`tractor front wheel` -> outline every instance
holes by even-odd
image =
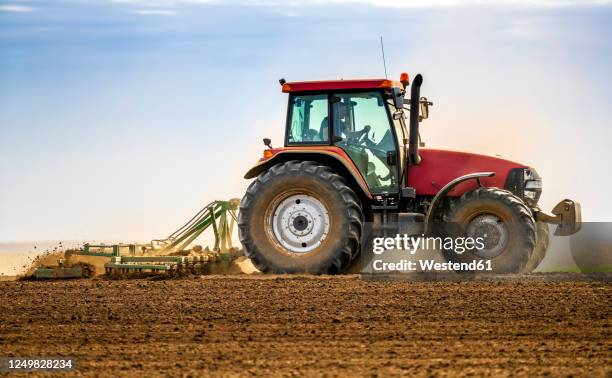
[[[241,202],[238,220],[239,236],[246,254],[260,271],[275,273],[297,273],[330,274],[342,272],[356,256],[359,252],[363,223],[363,215],[357,196],[342,177],[326,166],[312,161],[288,161],[274,166],[261,174],[251,184]]]
[[[548,224],[543,222],[536,222],[536,245],[532,254],[523,272],[526,273],[530,273],[534,271],[540,264],[545,257],[549,244],[549,231]]]
[[[484,266],[491,267],[490,271],[476,272],[469,273],[518,273],[523,272],[529,260],[536,245],[536,225],[530,210],[522,200],[507,190],[483,187],[464,194],[460,199],[451,204],[451,208],[446,217],[445,234],[454,238],[456,242],[470,238],[476,241],[475,246],[467,250],[455,248],[443,248],[442,252],[447,261],[463,263],[469,263],[475,260],[491,261]]]

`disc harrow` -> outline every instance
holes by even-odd
[[[237,255],[238,248],[234,248],[232,240],[234,230],[236,223],[236,213],[239,203],[238,198],[227,201],[214,201],[205,206],[184,224],[164,239],[153,239],[150,243],[142,244],[137,243],[99,244],[85,243],[81,249],[66,254],[67,260],[78,260],[78,256],[97,257],[105,257],[110,260],[104,264],[105,275],[119,275],[149,273],[183,274],[188,273],[201,273],[205,272],[206,265],[214,261],[220,261],[231,262]],[[38,278],[53,278],[84,277],[89,276],[76,271],[80,268],[58,264],[58,266],[38,268],[34,275]],[[212,251],[200,249],[196,255],[189,255],[191,245],[208,229],[212,229],[214,237],[214,246]]]

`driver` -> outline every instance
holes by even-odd
[[[338,108],[338,120],[334,126],[335,131],[334,134],[350,140],[362,142],[361,137],[370,131],[371,127],[369,125],[365,125],[363,129],[359,131],[352,131],[348,119],[350,110],[348,106],[341,104]],[[329,121],[327,116],[321,121],[319,136],[322,140],[326,140],[329,126]],[[363,141],[368,140],[365,137]]]

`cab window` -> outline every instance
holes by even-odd
[[[322,95],[314,95],[292,96],[290,106],[291,110],[288,139],[288,144],[306,144],[311,143],[320,144],[318,143],[327,144],[329,141],[328,118],[328,96],[324,94]]]

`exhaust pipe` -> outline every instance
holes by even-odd
[[[408,154],[410,159],[410,163],[417,166],[421,161],[419,153],[419,122],[420,100],[420,89],[423,79],[421,74],[417,74],[411,85],[410,104],[409,133],[409,143]]]

